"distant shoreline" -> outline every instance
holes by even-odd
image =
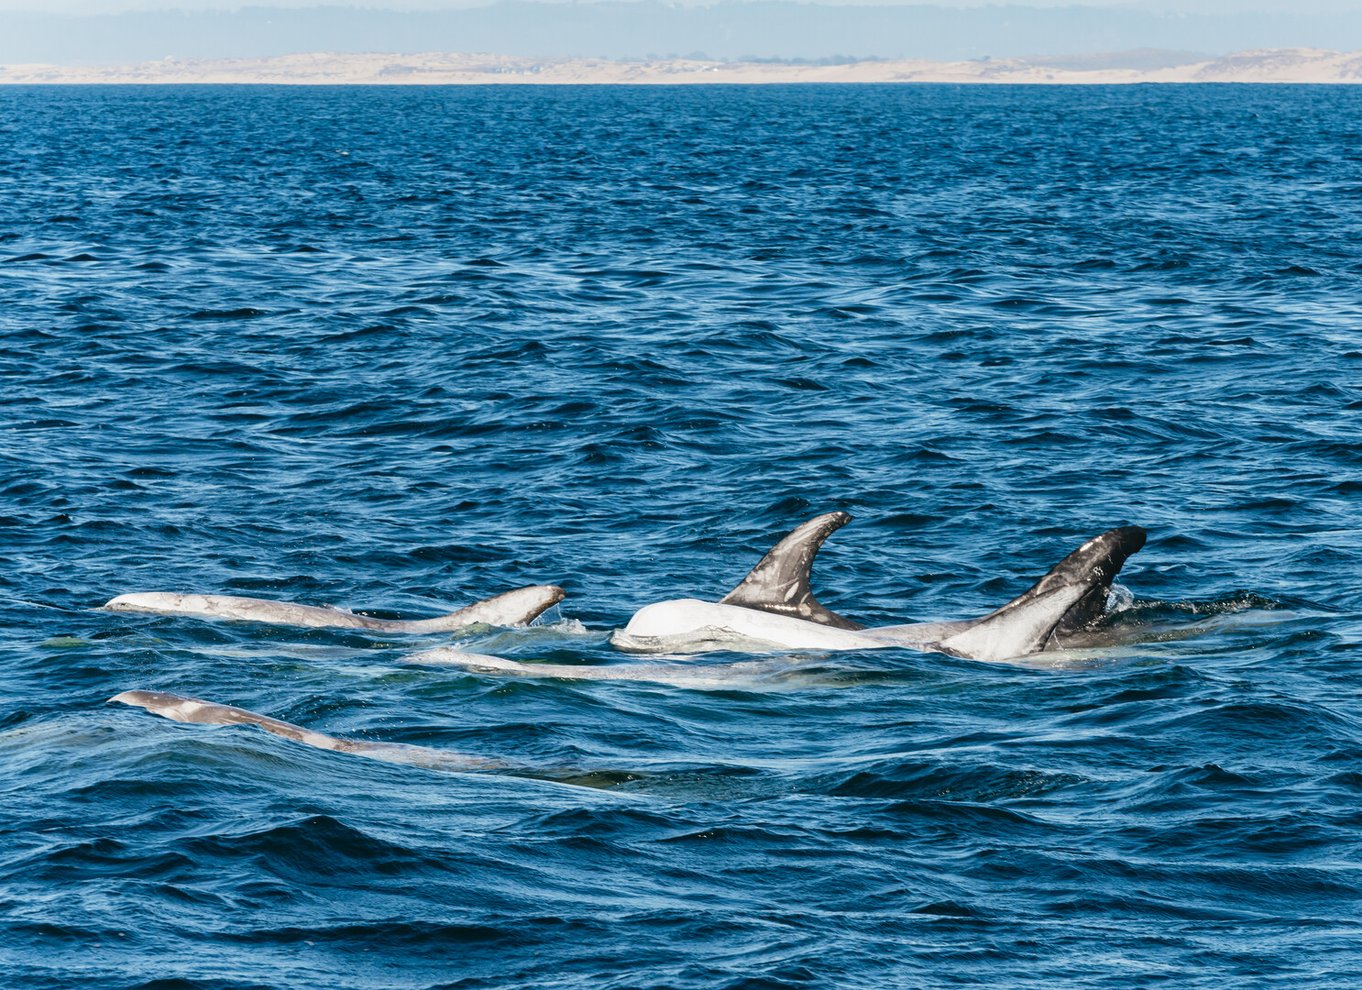
[[[0,65],[0,85],[67,84],[155,85],[174,84],[365,85],[594,85],[860,83],[1099,85],[1150,83],[1233,83],[1352,84],[1362,82],[1362,52],[1343,53],[1320,49],[1262,49],[1154,68],[1102,67],[1099,56],[937,62],[921,60],[864,60],[830,64],[655,59],[631,61],[584,58],[543,58],[461,53],[379,54],[312,53],[248,59],[169,59],[123,66]]]

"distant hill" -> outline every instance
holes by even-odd
[[[1362,52],[1342,53],[1318,49],[1271,49],[1240,52],[1216,58],[1147,50],[1078,59],[1031,58],[946,61],[877,59],[866,60],[724,61],[690,59],[614,60],[433,52],[409,54],[311,53],[241,59],[164,59],[123,66],[0,65],[0,84],[68,83],[85,84],[281,84],[285,85],[414,84],[594,84],[927,83],[976,84],[1095,84],[1227,82],[1278,83],[1362,83]]]
[[[292,9],[251,7],[229,12],[150,12],[79,16],[46,13],[0,14],[0,64],[114,65],[162,59],[255,58],[305,52],[370,52],[487,51],[516,56],[632,58],[690,56],[721,60],[875,58],[952,60],[1076,54],[1147,49],[1221,54],[1257,48],[1362,48],[1362,0],[1353,11],[1296,10],[1291,13],[1164,13],[1149,7],[1035,7],[1004,5],[960,9],[937,6],[837,6],[765,0],[686,6],[641,0],[585,3],[549,3],[508,0],[487,6],[445,11],[401,12],[341,7]]]

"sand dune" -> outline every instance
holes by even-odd
[[[405,55],[313,53],[264,58],[212,60],[169,59],[127,66],[79,67],[48,65],[0,65],[0,83],[127,84],[227,83],[303,84],[604,84],[777,83],[877,83],[892,82],[1088,84],[1227,82],[1330,84],[1362,82],[1362,52],[1343,53],[1319,49],[1263,49],[1151,68],[1118,67],[1136,60],[1118,55],[1103,57],[1023,58],[946,62],[911,60],[870,60],[831,64],[713,61],[678,59],[621,61],[587,58],[542,59],[481,54],[431,53]]]

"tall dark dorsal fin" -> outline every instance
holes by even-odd
[[[1081,551],[1076,551],[1053,569],[1051,573],[1058,572],[1080,570],[1085,566],[1091,567],[1092,586],[1077,602],[1066,611],[1051,634],[1051,645],[1062,645],[1066,635],[1087,627],[1104,614],[1112,583],[1128,557],[1139,551],[1145,543],[1146,533],[1142,527],[1129,526],[1110,531],[1099,538],[1105,542],[1096,561],[1084,560]]]
[[[969,622],[964,630],[941,641],[941,651],[976,659],[1007,660],[1063,646],[1063,631],[1071,631],[1101,614],[1111,583],[1129,556],[1143,548],[1146,532],[1136,525],[1113,529],[1091,539],[1058,563],[1026,592],[987,616]]]
[[[740,584],[722,599],[721,603],[798,618],[842,629],[860,629],[864,627],[824,608],[813,596],[810,585],[811,571],[815,555],[828,536],[851,520],[850,514],[838,511],[821,515],[804,523],[786,536],[770,550]]]

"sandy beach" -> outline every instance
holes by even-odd
[[[623,61],[588,58],[549,59],[465,53],[363,54],[310,53],[264,58],[208,60],[173,59],[119,66],[70,66],[26,64],[0,65],[0,84],[288,84],[292,85],[571,84],[743,84],[842,83],[1073,84],[1191,83],[1196,82],[1323,84],[1362,82],[1362,52],[1341,52],[1319,49],[1267,49],[1240,52],[1212,59],[1150,69],[1101,67],[1098,57],[1075,69],[1072,59],[1023,58],[941,62],[914,60],[869,60],[832,64],[718,61],[678,59]]]

